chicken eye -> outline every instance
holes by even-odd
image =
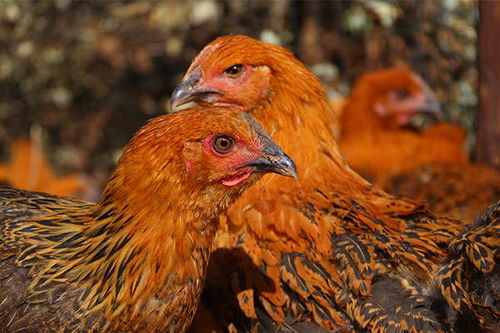
[[[403,99],[407,98],[409,96],[409,92],[405,89],[396,89],[398,90],[394,90],[393,93],[396,98],[400,100]]]
[[[224,72],[226,75],[232,78],[236,78],[240,76],[243,72],[244,68],[244,66],[240,64],[235,64],[237,65],[233,65],[227,68]]]
[[[231,137],[223,135],[222,135],[215,137],[212,143],[213,148],[219,153],[224,154],[226,154],[230,152],[234,146],[234,141]]]

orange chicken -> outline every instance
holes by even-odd
[[[363,75],[355,84],[351,94],[343,109],[341,117],[342,129],[340,148],[349,165],[366,177],[393,194],[427,202],[433,212],[463,221],[470,222],[492,203],[500,199],[500,173],[484,166],[471,164],[465,152],[465,131],[456,125],[445,123],[438,123],[422,131],[416,131],[412,126],[413,120],[422,114],[437,114],[438,106],[429,87],[418,76],[407,69],[393,68],[374,71]]]
[[[423,80],[406,68],[393,68],[373,71],[363,75],[357,80],[345,105],[341,115],[341,134],[339,144],[341,152],[349,165],[367,179],[375,183],[379,183],[401,173],[430,162],[449,162],[459,164],[466,164],[468,159],[464,149],[465,131],[455,124],[439,123],[424,131],[417,131],[412,128],[412,120],[419,114],[439,115],[439,106],[431,90]]]
[[[292,160],[280,149],[249,115],[236,111],[212,108],[208,110],[187,110],[153,119],[136,134],[126,147],[98,203],[94,203],[5,187],[0,190],[0,326],[5,333],[22,332],[40,333],[61,332],[184,332],[190,324],[197,308],[209,258],[209,250],[218,225],[217,217],[250,185],[269,171],[296,178],[296,170]]]
[[[279,145],[289,151],[301,175],[297,182],[274,176],[267,177],[250,188],[221,218],[221,230],[217,236],[199,311],[192,327],[193,332],[248,331],[287,332],[446,332],[449,327],[448,319],[433,308],[431,295],[438,267],[447,257],[449,242],[460,233],[462,223],[450,219],[437,217],[420,204],[396,198],[371,185],[349,168],[343,161],[332,132],[333,114],[323,88],[316,77],[285,48],[260,42],[245,36],[226,36],[217,39],[205,47],[192,63],[183,80],[172,94],[173,108],[193,101],[202,106],[234,107],[253,114]],[[453,283],[460,281],[456,276],[449,276]]]
[[[0,183],[26,190],[46,192],[55,195],[77,197],[82,198],[93,197],[95,192],[93,187],[89,181],[82,177],[77,175],[68,175],[60,177],[56,176],[44,153],[36,143],[27,139],[20,139],[13,142],[12,146],[11,159],[9,163],[0,164]]]

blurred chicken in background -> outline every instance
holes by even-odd
[[[464,221],[471,221],[489,205],[494,202],[500,200],[500,173],[493,169],[481,165],[471,164],[459,164],[435,162],[426,164],[387,180],[381,186],[386,190],[398,196],[404,196],[427,202],[431,210],[442,215]]]
[[[425,130],[418,130],[414,123],[415,119],[422,119],[421,115],[428,117],[441,118],[440,107],[431,90],[423,80],[407,68],[393,68],[369,72],[360,77],[355,84],[341,114],[341,131],[340,146],[341,152],[350,166],[370,181],[376,183],[423,164],[436,161],[463,164],[468,160],[464,149],[465,131],[457,125],[438,123]]]
[[[430,116],[436,120],[440,119],[440,108],[429,86],[418,76],[407,68],[392,68],[370,72],[360,77],[340,113],[341,127],[340,149],[350,166],[369,180],[394,194],[428,202],[433,212],[463,221],[471,221],[490,204],[500,199],[500,173],[489,168],[471,163],[465,150],[466,133],[460,126],[442,122],[429,125]]]
[[[59,177],[54,171],[52,166],[38,143],[29,139],[17,139],[12,145],[9,162],[0,163],[0,183],[21,189],[32,191],[43,192],[59,196],[66,196],[89,200],[94,200],[97,196],[97,190],[95,185],[88,179],[82,175],[72,174]]]

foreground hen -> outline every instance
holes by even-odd
[[[209,251],[217,226],[217,217],[247,187],[268,171],[288,176],[297,176],[294,164],[257,124],[247,114],[213,108],[209,110],[190,110],[153,119],[137,133],[127,146],[98,204],[9,188],[0,188],[0,327],[3,332],[182,332],[189,326],[196,309],[209,257]]]
[[[243,36],[227,36],[214,40],[195,58],[183,81],[172,95],[173,107],[192,101],[202,105],[233,106],[252,114],[282,147],[290,150],[302,177],[295,182],[273,176],[268,177],[249,189],[228,211],[222,220],[223,231],[216,240],[216,247],[209,265],[207,282],[193,330],[198,332],[217,331],[321,332],[331,328],[340,331],[407,332],[437,332],[446,330],[448,324],[442,315],[432,310],[428,302],[433,283],[433,272],[445,257],[449,240],[459,233],[460,223],[446,218],[438,218],[416,203],[397,199],[372,186],[346,166],[339,152],[330,127],[334,123],[324,91],[318,80],[288,50]]]

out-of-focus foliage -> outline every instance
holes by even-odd
[[[353,81],[360,73],[377,68],[405,64],[420,74],[434,89],[450,120],[461,124],[471,131],[476,103],[477,72],[475,67],[477,2],[472,0],[418,1],[264,1],[216,1],[212,0],[151,2],[102,1],[0,1],[0,150],[5,160],[13,140],[29,134],[33,127],[41,128],[44,146],[58,170],[86,172],[102,183],[125,143],[134,131],[150,117],[167,111],[169,95],[195,54],[209,41],[222,34],[245,34],[290,48],[336,93],[345,94]]]

